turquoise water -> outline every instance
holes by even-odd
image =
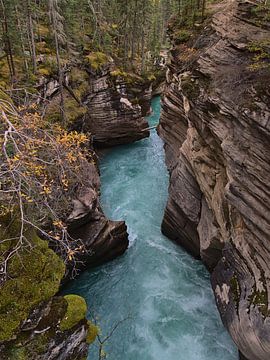
[[[101,201],[107,216],[114,220],[124,219],[127,223],[130,236],[130,247],[125,255],[103,266],[85,272],[64,291],[78,294],[86,297],[89,308],[89,318],[97,318],[102,331],[101,338],[106,336],[115,325],[124,319],[108,341],[106,347],[107,359],[116,360],[237,360],[237,352],[222,324],[216,309],[207,271],[200,262],[195,260],[161,234],[160,227],[167,196],[168,177],[164,162],[163,143],[153,130],[151,137],[134,144],[115,148],[104,156],[101,162],[102,196]],[[160,112],[160,98],[154,98],[152,105],[154,111],[149,120],[150,125],[157,124]],[[89,360],[98,360],[97,347],[91,346]]]

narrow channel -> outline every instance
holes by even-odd
[[[106,336],[115,325],[124,319],[108,341],[105,347],[108,360],[237,360],[237,351],[222,324],[215,305],[208,274],[201,262],[195,260],[183,250],[161,234],[160,228],[167,196],[168,176],[164,161],[163,144],[154,129],[150,138],[130,145],[117,147],[105,155],[101,160],[102,205],[106,215],[114,220],[124,219],[128,226],[130,238],[130,247],[124,256],[98,268],[86,271],[65,290],[69,293],[75,293],[85,297],[89,307],[89,318],[97,317],[102,333],[101,338]],[[152,102],[153,113],[149,118],[150,127],[158,122],[160,113],[160,97],[155,97]],[[97,348],[92,346],[88,360],[98,360]]]

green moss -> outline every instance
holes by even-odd
[[[250,15],[251,20],[255,22],[257,26],[266,27],[266,29],[269,25],[270,19],[270,9],[269,5],[261,3],[257,3],[259,4],[252,4],[252,8],[251,6],[249,17]]]
[[[93,52],[86,56],[85,55],[85,59],[86,63],[90,65],[93,70],[98,70],[102,68],[103,66],[107,64],[109,60],[107,55],[101,52]]]
[[[40,36],[41,37],[46,38],[50,37],[51,32],[49,27],[44,24],[38,23],[37,24],[37,31]]]
[[[249,43],[247,48],[250,53],[254,54],[252,58],[252,62],[249,66],[249,69],[253,71],[259,70],[267,68],[270,69],[270,62],[269,64],[270,58],[270,41],[269,39],[265,39],[265,40],[253,42]]]
[[[42,42],[37,42],[36,44],[36,48],[37,54],[48,54],[52,55],[53,54],[53,50],[48,47],[46,42],[44,41],[40,41]]]
[[[42,76],[50,76],[51,74],[50,70],[48,68],[42,67],[44,68],[39,68],[38,70],[38,74]]]
[[[81,83],[82,81],[86,81],[88,78],[88,74],[86,73],[87,72],[76,67],[75,67],[73,68],[72,68],[69,75],[70,79],[70,84],[71,82],[72,87],[76,86],[76,85]]]
[[[123,71],[123,70],[119,68],[112,71],[111,70],[110,74],[113,79],[122,78],[125,82],[127,85],[134,84],[143,84],[145,80],[144,79],[143,77],[138,75],[134,73],[128,72]]]
[[[35,355],[40,355],[46,352],[48,346],[48,342],[49,340],[47,334],[40,334],[34,338],[29,347],[27,347],[28,353],[34,352]],[[35,357],[38,358],[38,356]]]
[[[41,302],[49,300],[59,289],[60,282],[65,272],[65,267],[62,261],[48,246],[47,242],[42,240],[33,232],[28,231],[24,234],[29,244],[20,249],[8,262],[8,279],[1,288],[0,307],[0,341],[5,341],[11,339],[16,333],[22,321],[26,320],[31,310]],[[18,230],[19,222],[14,220],[7,225],[7,215],[0,217],[1,230],[0,235],[0,240],[11,238],[18,235]],[[15,243],[12,241],[6,241],[1,244],[0,252],[3,258],[6,252],[14,248]]]
[[[179,44],[187,42],[190,38],[192,33],[191,32],[191,31],[184,29],[182,29],[177,31],[173,34],[173,38],[177,45],[178,44]]]
[[[48,344],[57,336],[56,334],[60,335],[58,328],[59,322],[64,316],[66,312],[67,308],[67,301],[62,297],[53,297],[52,301],[50,305],[50,309],[49,313],[44,314],[40,322],[39,321],[38,329],[48,328],[49,330],[40,334],[37,334],[33,337],[31,336],[32,332],[25,331],[18,333],[17,337],[15,340],[5,344],[3,355],[3,360],[35,360],[40,358],[42,354],[46,353],[48,348]]]
[[[96,339],[97,335],[99,334],[99,330],[97,326],[92,323],[92,322],[89,321],[87,322],[88,326],[88,331],[86,341],[88,345],[89,343],[89,345],[93,343]]]
[[[44,333],[34,336],[31,340],[28,333],[21,333],[16,342],[12,342],[7,345],[4,352],[5,356],[4,359],[13,360],[34,360],[39,359],[42,354],[46,353],[50,339],[49,333]],[[54,332],[52,336],[55,336]]]
[[[89,92],[89,78],[88,74],[84,71],[78,68],[72,68],[71,72],[70,73],[70,84],[76,96],[81,100],[82,100],[85,95]]]
[[[37,71],[39,75],[48,76],[57,75],[58,73],[58,69],[56,60],[55,56],[48,56],[50,57],[46,57],[46,61],[42,62],[38,67]],[[65,60],[63,59],[61,59],[61,65],[63,65],[65,64]]]
[[[9,360],[27,360],[28,358],[26,353],[26,349],[21,347],[14,347],[8,350],[7,355]]]
[[[147,76],[147,80],[151,82],[155,81],[156,80],[156,76],[154,74],[150,74]]]
[[[65,101],[65,108],[67,120],[69,124],[71,124],[75,122],[76,120],[80,118],[87,113],[87,108],[79,105],[77,101],[74,99],[72,98]]]
[[[76,295],[67,295],[64,297],[68,304],[67,311],[64,317],[60,323],[60,327],[61,331],[65,331],[70,329],[73,327],[86,317],[87,307],[85,300],[81,297]]]
[[[125,78],[128,77],[128,73],[124,71],[121,70],[121,69],[117,69],[113,71],[111,71],[110,75],[113,77],[121,77]]]
[[[236,275],[233,275],[230,281],[230,286],[234,301],[236,306],[238,306],[240,299],[240,294],[241,296],[240,289],[240,288],[237,277]]]
[[[73,98],[66,96],[64,101],[64,105],[65,113],[67,121],[67,126],[74,123],[75,121],[79,119],[86,114],[88,110],[86,106],[82,106]],[[47,106],[46,111],[45,118],[48,123],[53,123],[60,122],[61,120],[61,116],[59,108],[60,108],[60,98],[56,98],[58,99],[55,99]]]

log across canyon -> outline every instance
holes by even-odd
[[[169,197],[162,225],[163,233],[178,243],[196,257],[201,259],[211,272],[212,285],[219,311],[224,324],[240,350],[242,358],[250,360],[268,360],[270,356],[270,279],[270,192],[269,183],[270,161],[270,74],[268,57],[258,57],[265,45],[269,47],[270,29],[269,19],[259,17],[256,11],[257,4],[247,1],[225,1],[214,8],[215,13],[202,30],[194,32],[185,44],[173,42],[167,74],[167,85],[163,98],[163,109],[158,131],[165,143],[166,160],[170,175]],[[172,39],[174,29],[170,28]]]

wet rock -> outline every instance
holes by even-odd
[[[83,360],[87,356],[88,348],[86,341],[89,326],[85,317],[76,323],[72,328],[65,330],[61,330],[60,325],[62,320],[66,315],[68,304],[64,297],[54,297],[46,304],[41,304],[38,308],[33,311],[25,322],[21,329],[22,333],[18,333],[17,338],[7,343],[0,345],[0,352],[2,360],[18,359],[37,360],[35,359],[48,360],[57,360],[55,359],[70,360],[74,359]],[[38,313],[39,317],[35,317]]]
[[[269,40],[270,34],[266,18],[258,20],[256,13],[256,4],[246,1],[232,1],[218,6],[218,10],[202,31],[193,36],[186,45],[174,45],[167,75],[167,85],[163,99],[163,110],[158,131],[165,142],[166,160],[170,175],[169,197],[162,226],[164,233],[179,243],[196,256],[200,256],[206,265],[212,271],[212,283],[217,303],[223,322],[240,350],[243,359],[254,360],[267,360],[270,356],[270,314],[269,310],[270,290],[269,246],[270,242],[270,190],[269,186],[270,154],[270,94],[270,72],[266,62],[258,65],[254,56],[259,54],[261,50],[252,50],[252,43],[262,48]],[[269,50],[266,45],[265,52],[269,54]]]
[[[85,267],[94,266],[101,264],[118,256],[123,254],[127,248],[129,243],[128,238],[127,228],[124,221],[112,221],[106,218],[99,201],[100,187],[100,179],[96,163],[90,162],[86,171],[87,177],[84,182],[83,186],[78,189],[76,198],[73,199],[73,209],[67,219],[68,231],[71,237],[76,240],[80,240],[83,246],[81,250],[76,253],[75,261],[76,265],[76,271],[84,269]],[[68,279],[72,274],[74,263],[70,268],[69,272],[66,276]]]

